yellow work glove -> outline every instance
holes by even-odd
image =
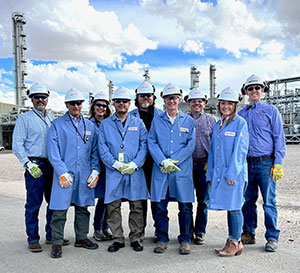
[[[95,170],[94,169],[88,179],[87,184],[88,182],[88,187],[91,188],[92,188],[96,187],[99,177],[99,172]]]
[[[207,162],[204,166],[204,171],[207,171]]]
[[[72,185],[73,180],[72,176],[68,173],[65,173],[60,176],[59,177],[59,183],[62,188],[66,188]]]
[[[283,169],[281,164],[274,164],[273,168],[272,166],[270,177],[271,176],[273,180],[278,180],[282,178],[283,174]]]
[[[164,160],[163,160],[160,165],[161,165],[160,168],[163,173],[168,173],[172,172],[176,170],[181,171],[181,169],[174,164],[178,162],[178,160],[174,160],[169,158]]]
[[[127,169],[127,165],[129,164],[119,161],[116,160],[112,166],[112,167],[116,169],[120,172],[122,172],[126,167]]]
[[[127,174],[129,175],[133,173],[138,167],[134,162],[129,162],[128,164],[127,162],[127,167],[120,172],[123,174]]]
[[[37,164],[33,163],[30,161],[29,160],[26,164],[26,168],[29,172],[34,178],[38,178],[42,176],[42,174],[43,174],[41,170]]]

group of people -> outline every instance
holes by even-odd
[[[254,244],[257,221],[256,204],[259,188],[262,194],[265,217],[266,239],[265,251],[276,252],[280,232],[277,225],[276,184],[283,174],[282,165],[286,150],[282,122],[279,112],[275,107],[262,101],[262,95],[267,87],[259,76],[253,75],[246,80],[241,92],[249,97],[249,103],[237,113],[237,105],[242,97],[237,91],[227,87],[219,94],[217,108],[220,119],[217,123],[214,117],[204,112],[208,97],[198,88],[194,88],[184,99],[188,104],[190,111],[187,115],[178,108],[182,98],[182,90],[174,84],[168,84],[160,94],[165,105],[165,112],[155,106],[155,87],[148,82],[143,82],[136,90],[135,104],[137,108],[129,112],[131,97],[128,89],[121,87],[113,92],[112,103],[115,111],[112,115],[108,94],[104,92],[95,93],[90,106],[90,119],[84,118],[81,113],[84,97],[80,91],[72,89],[66,93],[65,102],[68,111],[61,117],[54,119],[46,110],[50,91],[43,85],[35,82],[27,92],[33,104],[33,109],[18,118],[13,135],[13,152],[24,166],[26,187],[25,221],[29,249],[33,252],[42,252],[38,227],[38,215],[44,196],[47,203],[46,224],[46,243],[52,244],[51,258],[62,257],[62,246],[70,244],[64,237],[64,228],[70,206],[75,208],[74,228],[75,232],[75,247],[97,250],[98,244],[88,239],[90,215],[88,208],[98,199],[95,209],[93,238],[97,241],[114,240],[107,250],[114,253],[125,246],[125,236],[122,226],[121,203],[128,200],[130,210],[128,218],[130,247],[135,251],[142,251],[146,225],[149,197],[154,225],[154,253],[165,253],[169,240],[168,203],[174,201],[178,203],[179,215],[179,254],[189,254],[192,240],[197,246],[205,243],[208,209],[227,211],[228,236],[224,248],[214,250],[219,256],[228,257],[242,254],[243,244]],[[194,190],[197,198],[196,220],[193,219]]]

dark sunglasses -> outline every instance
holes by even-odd
[[[72,101],[68,103],[72,106],[78,105],[76,106],[81,106],[82,105],[82,101]]]
[[[105,104],[96,103],[95,106],[99,107],[100,109],[100,107],[105,108],[107,108],[107,105]]]
[[[123,99],[117,99],[113,101],[118,104],[121,103],[125,104],[129,102],[129,100]]]
[[[41,99],[44,100],[48,98],[48,96],[38,95],[34,95],[33,98],[37,100]]]
[[[169,101],[173,100],[174,101],[180,98],[180,96],[167,96],[169,97],[164,97],[165,100]]]
[[[142,98],[146,98],[145,97],[149,98],[153,95],[149,93],[150,94],[146,93],[148,94],[140,94],[138,95]]]
[[[255,89],[257,91],[263,88],[260,86],[254,86],[256,87],[251,86],[245,89],[248,91],[253,91]]]

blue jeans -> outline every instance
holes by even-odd
[[[104,198],[98,198],[97,204],[95,209],[94,220],[93,227],[94,225],[94,230],[99,230],[97,231],[103,230],[107,230],[109,227],[107,223],[107,213],[106,206],[104,203]]]
[[[228,228],[229,238],[230,238],[234,241],[239,242],[241,239],[241,235],[243,223],[243,215],[241,209],[239,210],[227,211],[227,216]]]
[[[193,164],[193,176],[194,186],[196,191],[197,203],[197,211],[196,216],[195,225],[193,225],[193,215],[192,217],[191,226],[192,232],[193,232],[197,235],[199,234],[204,235],[206,232],[207,220],[208,208],[209,198],[210,194],[211,184],[206,181],[206,171],[204,171],[205,162],[201,163],[195,162]]]
[[[167,207],[170,200],[168,191],[165,199],[157,202],[156,209],[156,229],[158,241],[160,242],[169,243],[169,238],[168,233],[169,223],[168,212]],[[179,243],[184,243],[182,242],[190,243],[191,234],[190,231],[190,225],[192,218],[192,203],[184,203],[178,202],[179,212],[178,216],[179,218],[179,222],[180,234],[178,238]]]
[[[45,199],[48,204],[46,214],[46,224],[45,228],[46,234],[46,239],[51,240],[52,237],[50,224],[52,215],[52,210],[49,209],[49,205],[52,185],[53,169],[50,163],[46,161],[41,161],[35,160],[34,163],[38,164],[43,174],[40,178],[33,178],[31,174],[26,170],[24,176],[25,176],[26,192],[25,217],[26,232],[28,237],[28,243],[38,242],[40,238],[39,233],[39,221],[38,219],[39,211],[43,201],[43,194],[45,197]]]
[[[255,230],[257,226],[257,209],[256,202],[258,198],[258,188],[260,189],[263,200],[263,207],[264,211],[266,232],[265,235],[266,240],[273,240],[278,242],[280,230],[277,227],[277,215],[276,192],[276,181],[273,180],[270,175],[271,169],[273,165],[273,159],[263,161],[259,162],[248,162],[248,186],[246,190],[245,197],[245,202],[242,209],[244,217],[244,223],[243,227],[244,231],[247,231],[254,235],[255,235]]]

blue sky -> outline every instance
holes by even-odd
[[[144,69],[149,69],[151,82],[156,85],[158,91],[171,81],[188,93],[190,85],[190,66],[195,66],[201,71],[200,88],[208,93],[209,87],[209,64],[216,65],[217,93],[229,86],[237,90],[249,75],[255,73],[268,80],[297,76],[300,74],[300,7],[297,0],[290,0],[288,7],[285,0],[228,0],[210,1],[188,0],[137,0],[133,1],[67,0],[38,1],[30,0],[0,0],[0,102],[14,103],[12,46],[11,41],[11,10],[23,12],[27,22],[24,28],[28,50],[24,53],[28,62],[26,84],[28,86],[37,81],[44,83],[51,91],[49,107],[59,110],[64,109],[63,96],[70,88],[79,88],[87,98],[89,90],[95,92],[102,90],[106,91],[108,80],[112,80],[115,87],[124,86],[133,91],[143,80]]]

